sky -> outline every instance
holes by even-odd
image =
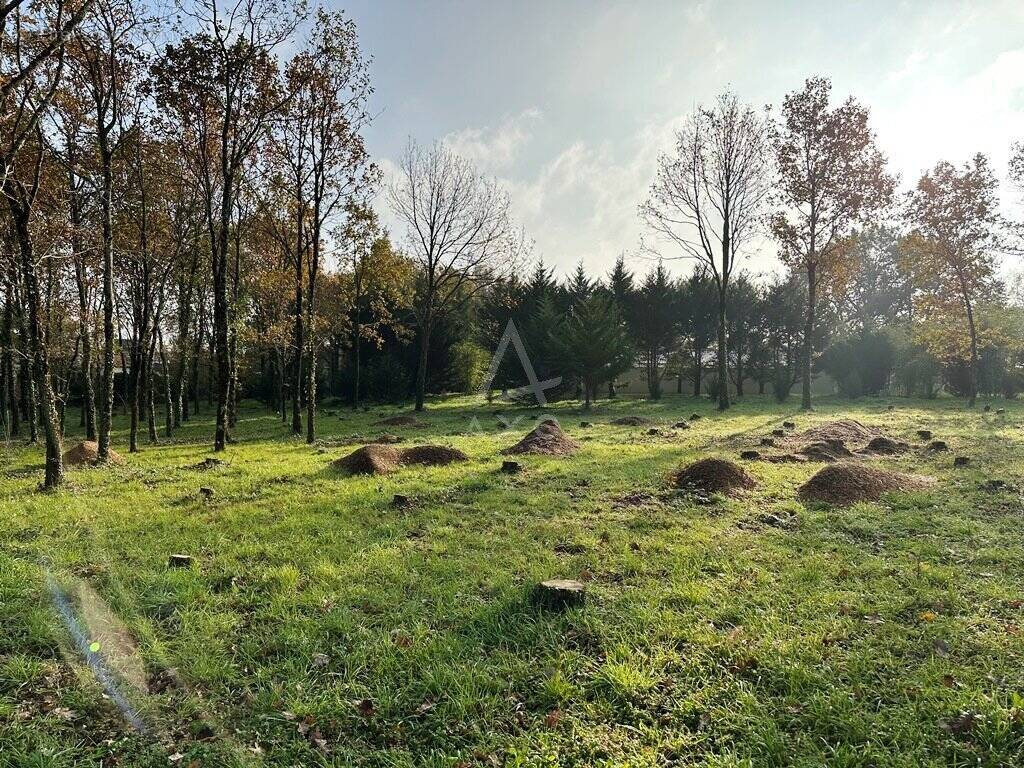
[[[426,145],[440,139],[508,187],[514,212],[546,264],[563,276],[581,262],[590,273],[607,274],[621,252],[635,271],[648,270],[651,262],[636,253],[645,230],[636,213],[654,176],[658,154],[672,148],[674,132],[697,105],[707,104],[726,88],[754,106],[775,105],[812,75],[830,76],[836,102],[851,95],[869,108],[878,143],[906,190],[940,158],[960,164],[978,152],[987,153],[1003,178],[1012,141],[1024,140],[1024,0],[873,0],[813,4],[795,1],[608,2],[600,0],[473,2],[466,0],[329,0],[355,19],[364,51],[372,57],[374,120],[366,135],[370,151],[388,174],[410,137]],[[771,244],[764,241],[747,258],[745,267],[757,275],[778,269]],[[1024,207],[1014,189],[1004,183],[1002,198],[1005,213],[1024,218]],[[382,195],[378,202],[384,220],[399,234]],[[668,262],[679,275],[689,271],[690,261]],[[1006,272],[1017,272],[1018,263],[1005,263]]]

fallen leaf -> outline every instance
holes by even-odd
[[[548,728],[556,728],[562,718],[562,713],[559,709],[555,709],[549,712],[548,712],[545,718],[545,726]]]
[[[936,613],[932,611],[925,611],[920,614],[920,619],[923,621],[930,622],[934,621],[937,617]]]
[[[975,730],[980,723],[981,718],[977,713],[970,711],[963,711],[957,715],[941,722],[942,728],[954,736],[960,736],[968,734]]]

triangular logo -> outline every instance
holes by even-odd
[[[505,395],[505,399],[511,401],[517,396],[532,391],[539,405],[546,405],[544,390],[558,386],[562,382],[562,377],[558,377],[539,381],[517,328],[510,318],[492,358],[489,369],[480,389],[480,394],[485,397],[496,375],[510,341],[518,354],[529,383],[525,386],[510,390]]]

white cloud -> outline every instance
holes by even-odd
[[[534,127],[542,118],[542,113],[537,108],[530,108],[513,117],[507,118],[495,127],[470,127],[451,133],[444,137],[443,142],[457,154],[475,162],[479,168],[493,173],[505,170],[511,167],[517,158],[517,153],[531,137]]]

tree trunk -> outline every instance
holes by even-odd
[[[293,343],[295,351],[295,356],[292,373],[292,434],[299,436],[302,432],[302,420],[300,406],[300,394],[302,390],[303,355],[304,345],[303,310],[303,292],[301,262],[296,270],[293,330]]]
[[[977,334],[972,304],[965,292],[964,296],[970,339],[971,354],[968,399],[968,407],[972,408],[975,406],[977,398],[979,377],[979,359]]]
[[[701,393],[701,388],[703,372],[703,348],[694,348],[694,365],[695,369],[694,380],[694,397],[699,397]]]
[[[728,353],[726,327],[726,304],[727,282],[723,276],[719,292],[718,323],[718,354],[717,369],[718,391],[718,410],[723,411],[730,407],[728,388]]]
[[[26,204],[15,201],[14,195],[24,196],[24,191],[4,190],[8,193],[9,206],[16,230],[21,260],[25,290],[24,300],[28,310],[28,332],[34,378],[40,399],[40,408],[46,443],[46,453],[44,483],[44,489],[55,489],[65,481],[62,459],[63,448],[55,397],[50,378],[47,344],[39,315],[40,299],[30,232],[30,209]]]
[[[114,399],[114,353],[115,339],[114,326],[113,251],[112,216],[112,189],[111,152],[107,144],[106,131],[101,127],[99,134],[100,152],[102,163],[102,185],[100,194],[102,233],[103,310],[104,314],[103,327],[104,340],[103,357],[103,374],[99,416],[98,455],[100,461],[105,461],[109,458],[110,436]]]
[[[813,340],[816,306],[816,266],[812,261],[807,267],[808,287],[808,294],[807,312],[805,320],[803,353],[802,358],[802,401],[801,406],[803,410],[808,411],[812,409],[811,389],[811,376],[813,349]]]
[[[429,309],[424,317],[424,321],[421,328],[419,358],[416,381],[415,402],[415,411],[420,412],[424,410],[425,404],[425,393],[427,377],[427,366],[432,319]]]
[[[162,330],[158,328],[158,338],[159,354],[162,368],[164,385],[165,413],[165,421],[164,432],[166,437],[171,437],[173,433],[175,413],[172,386],[162,333]]]
[[[361,325],[358,320],[358,315],[359,309],[357,305],[356,311],[357,319],[354,328],[353,348],[354,358],[353,388],[352,405],[353,410],[358,409],[359,404],[361,380],[361,351],[360,347]]]

